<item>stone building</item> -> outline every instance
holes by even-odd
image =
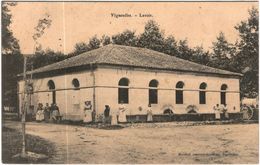
[[[117,111],[120,103],[123,103],[127,109],[127,115],[133,115],[146,114],[148,104],[150,103],[154,114],[161,114],[171,111],[175,114],[180,114],[189,113],[189,107],[194,107],[195,113],[214,113],[213,106],[217,104],[227,104],[229,113],[240,112],[240,99],[239,82],[241,74],[218,69],[198,64],[144,48],[115,45],[111,44],[53,64],[42,67],[28,73],[33,75],[33,93],[31,96],[31,104],[36,108],[38,103],[57,103],[64,119],[79,120],[83,120],[84,106],[84,101],[91,101],[92,107],[96,112],[97,116],[103,114],[105,105],[109,105],[112,111]],[[23,90],[23,81],[19,81],[19,102],[21,107],[21,98]]]

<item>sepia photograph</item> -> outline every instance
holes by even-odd
[[[1,1],[1,35],[2,95],[1,159],[3,164],[259,164],[259,159],[259,75],[259,1],[151,1],[147,2],[99,1],[25,1]]]

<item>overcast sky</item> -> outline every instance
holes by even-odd
[[[71,52],[77,42],[88,41],[92,36],[96,35],[100,37],[105,34],[110,36],[123,31],[126,29],[135,30],[137,34],[143,33],[144,26],[147,21],[152,19],[159,23],[161,29],[164,30],[166,36],[171,34],[178,40],[187,38],[190,46],[203,46],[206,50],[210,49],[212,43],[216,38],[220,31],[223,31],[230,42],[235,42],[238,38],[238,33],[234,28],[240,21],[248,18],[248,10],[253,6],[259,7],[256,2],[64,2],[18,2],[17,6],[11,8],[13,22],[11,26],[15,37],[19,40],[22,53],[32,53],[35,44],[32,37],[35,32],[34,28],[37,24],[39,19],[44,17],[47,12],[52,20],[50,28],[46,30],[44,35],[39,40],[44,49],[49,47],[54,50],[66,51],[65,53]],[[110,13],[121,14],[130,14],[134,17],[120,18],[112,17]],[[139,13],[146,14],[150,14],[154,17],[138,17]]]

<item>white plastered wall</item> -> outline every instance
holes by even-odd
[[[186,113],[186,107],[189,105],[194,105],[198,107],[200,113],[213,113],[213,106],[220,103],[220,89],[222,84],[227,84],[228,87],[226,95],[226,100],[228,107],[228,111],[231,113],[240,111],[239,79],[235,78],[226,78],[214,76],[208,76],[191,73],[182,73],[182,74],[174,72],[144,70],[136,69],[118,69],[106,67],[107,68],[99,68],[95,74],[96,76],[96,83],[97,87],[96,91],[97,99],[97,109],[98,113],[103,113],[105,105],[109,105],[112,111],[117,111],[119,106],[118,101],[118,89],[116,88],[120,79],[125,77],[129,79],[129,103],[124,105],[128,108],[127,114],[146,114],[148,102],[148,89],[141,89],[143,88],[148,88],[150,80],[155,79],[159,82],[158,91],[158,104],[152,104],[153,114],[162,114],[164,110],[168,107],[172,109],[174,113]],[[178,81],[184,81],[184,104],[175,104],[175,86]],[[199,87],[202,82],[207,83],[206,104],[199,104]],[[139,110],[141,106],[143,111]]]

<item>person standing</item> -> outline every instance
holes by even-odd
[[[111,118],[112,116],[111,121],[111,125],[117,125],[118,124],[117,117],[118,114],[117,111],[113,110],[115,111],[112,111],[112,115]]]
[[[86,123],[88,123],[92,121],[92,106],[90,102],[91,101],[85,101],[84,108],[84,117],[83,121]]]
[[[44,115],[43,104],[41,103],[39,103],[37,108],[36,117],[36,121],[38,121],[39,122],[44,120]]]
[[[213,107],[213,109],[215,112],[215,120],[220,120],[220,108],[219,104],[215,104],[217,105]]]
[[[230,119],[229,118],[228,109],[227,104],[224,104],[223,108],[224,118],[226,120]]]
[[[48,103],[46,103],[46,106],[44,108],[44,119],[47,123],[49,121],[50,117],[50,107]]]
[[[110,110],[110,109],[109,105],[105,105],[104,116],[104,122],[107,123],[109,122]]]
[[[53,105],[52,118],[55,122],[56,121],[60,120],[59,116],[60,117],[59,107],[54,103]]]
[[[126,109],[124,105],[125,104],[120,104],[119,109],[119,113],[118,122],[125,123],[123,122],[127,122],[126,115]]]
[[[151,104],[148,104],[147,115],[147,122],[152,122],[153,120],[153,115],[152,117],[153,114],[152,113]]]

